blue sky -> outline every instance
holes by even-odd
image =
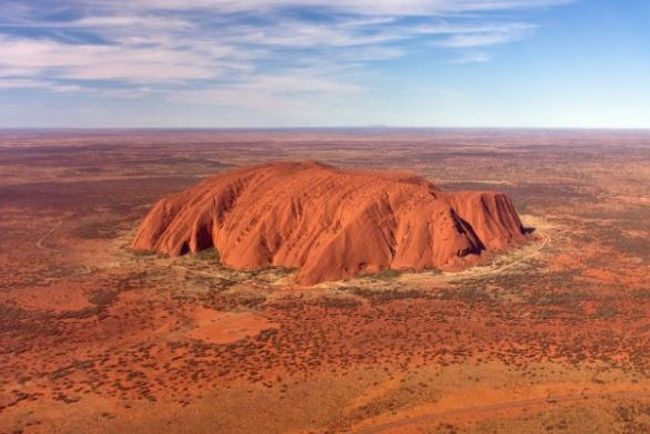
[[[280,127],[303,126],[534,127],[650,128],[650,2],[643,0],[58,0],[0,0],[0,127]]]

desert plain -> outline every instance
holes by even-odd
[[[650,132],[581,130],[494,130],[306,129],[282,130],[3,131],[0,135],[0,433],[524,433],[650,433]],[[130,249],[138,226],[157,200],[192,186],[208,176],[261,162],[313,160],[344,169],[411,171],[447,191],[488,190],[507,193],[529,233],[526,242],[463,270],[411,272],[390,270],[307,286],[295,282],[296,270],[277,267],[241,271],[222,266],[216,248],[176,257]]]

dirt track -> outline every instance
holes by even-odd
[[[49,231],[36,242],[36,246],[40,249],[46,251],[51,251],[54,250],[50,248],[43,245],[44,241],[51,236],[54,232],[60,228],[64,221],[63,217],[60,217],[55,225],[51,227]]]

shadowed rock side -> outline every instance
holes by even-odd
[[[387,268],[420,270],[428,268],[457,268],[472,262],[484,251],[497,251],[524,239],[523,227],[510,199],[503,194],[490,192],[466,192],[444,193],[424,178],[405,173],[391,172],[348,171],[312,162],[259,165],[214,176],[189,189],[159,201],[143,221],[132,244],[133,249],[163,252],[175,256],[212,247],[216,248],[224,265],[240,269],[255,269],[270,266],[299,268],[297,282],[306,285],[380,271]]]

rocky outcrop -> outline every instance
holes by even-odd
[[[313,162],[290,162],[254,166],[214,176],[189,189],[161,200],[153,207],[140,226],[132,245],[132,249],[163,252],[175,257],[215,246],[224,265],[239,269],[257,269],[273,265],[299,269],[296,282],[306,285],[380,271],[387,268],[421,270],[428,268],[457,268],[473,262],[483,253],[502,250],[524,239],[524,229],[510,199],[503,194],[491,192],[443,192],[424,178],[399,172],[348,171]]]

